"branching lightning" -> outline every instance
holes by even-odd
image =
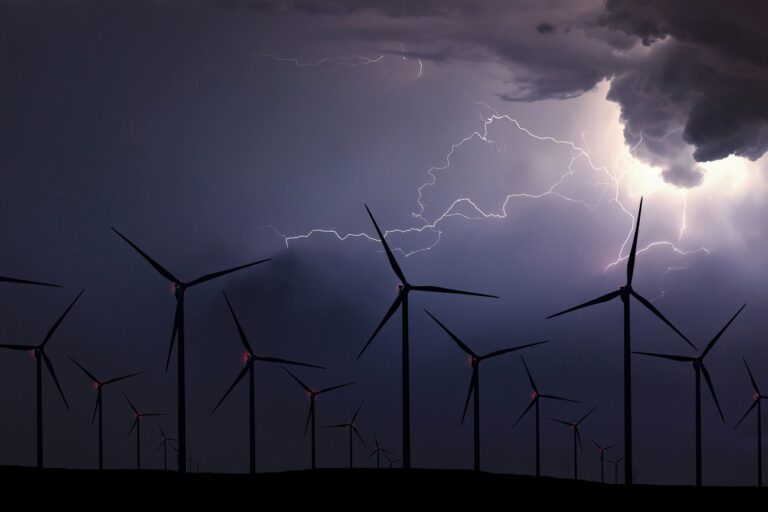
[[[474,101],[481,111],[482,126],[451,145],[442,159],[443,163],[426,169],[428,180],[419,186],[416,191],[417,209],[411,213],[411,217],[420,222],[420,226],[387,229],[383,235],[433,232],[436,238],[430,243],[409,251],[400,247],[392,248],[407,257],[431,250],[439,244],[443,232],[438,226],[447,219],[456,217],[468,220],[480,220],[503,219],[507,217],[507,207],[511,201],[518,199],[538,200],[551,195],[561,200],[578,204],[592,211],[602,204],[616,204],[627,220],[627,234],[619,248],[614,259],[603,268],[604,273],[627,259],[635,222],[634,207],[626,208],[620,198],[625,172],[618,170],[625,155],[618,157],[611,167],[599,166],[593,161],[585,135],[581,133],[583,145],[571,141],[534,133],[509,115],[502,114],[485,102]],[[468,196],[456,197],[445,210],[434,218],[427,218],[424,194],[428,188],[437,186],[440,174],[450,171],[454,154],[475,140],[484,143],[500,152],[503,148],[490,137],[489,130],[498,123],[507,123],[531,139],[569,148],[573,153],[565,172],[541,192],[509,192],[495,211],[486,211]],[[583,160],[596,178],[593,186],[601,189],[599,196],[594,202],[567,194],[559,190],[568,177],[575,174],[574,163]],[[655,240],[637,250],[638,256],[658,247],[665,248],[678,255],[687,256],[698,253],[710,254],[706,247],[689,250],[679,248],[687,227],[687,197],[682,194],[683,208],[677,240]],[[286,235],[270,224],[268,227],[284,240],[286,247],[296,241],[310,238],[317,235],[330,235],[341,241],[352,239],[364,239],[378,243],[379,239],[366,233],[345,233],[333,228],[314,228],[302,234]],[[384,55],[374,59],[359,56],[347,57],[328,57],[312,63],[302,63],[296,58],[277,58],[265,53],[264,56],[274,60],[290,62],[298,67],[319,66],[347,62],[355,62],[364,65],[380,62]],[[672,272],[686,269],[686,266],[669,266],[659,279],[660,286],[666,275]],[[419,59],[419,78],[422,74],[423,65]],[[655,300],[663,297],[667,290],[663,290]],[[643,143],[641,138],[636,145]],[[630,190],[628,196],[633,196]]]
[[[384,55],[380,55],[376,57],[369,57],[356,54],[348,56],[342,56],[322,57],[314,61],[302,61],[294,57],[280,57],[269,53],[265,46],[259,56],[268,59],[278,62],[285,62],[293,64],[296,68],[318,68],[359,67],[374,64],[383,63]]]

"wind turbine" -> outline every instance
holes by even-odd
[[[660,319],[688,343],[692,348],[697,349],[653,304],[634,290],[632,284],[637,248],[638,237],[643,201],[641,197],[634,233],[633,241],[628,259],[625,285],[616,290],[574,307],[561,311],[545,318],[549,319],[583,308],[607,302],[619,297],[623,304],[624,330],[624,351],[623,355],[624,371],[624,420],[625,466],[625,484],[632,485],[631,476],[633,472],[632,428],[631,355],[630,324],[630,297],[633,297],[652,313]]]
[[[42,342],[38,345],[0,344],[0,348],[21,351],[28,351],[32,353],[36,362],[36,464],[37,468],[42,468],[44,459],[43,434],[43,397],[42,378],[43,372],[42,365],[45,364],[49,374],[53,380],[66,407],[69,411],[69,406],[54,369],[53,364],[45,350],[46,346],[61,323],[78,300],[85,290],[82,290],[48,331]]]
[[[581,441],[581,436],[579,428],[581,423],[595,411],[597,407],[593,407],[592,409],[575,422],[570,422],[554,418],[550,418],[551,420],[569,427],[573,432],[573,452],[574,474],[574,480],[578,480],[578,451],[583,449]]]
[[[251,474],[255,474],[255,396],[254,365],[257,361],[262,362],[284,364],[323,369],[323,367],[279,358],[259,356],[254,353],[252,348],[231,304],[225,293],[224,297],[237,328],[241,342],[246,350],[243,356],[244,366],[218,403],[217,403],[212,412],[215,412],[241,380],[248,374],[249,390],[249,470]]]
[[[377,469],[381,469],[380,461],[380,457],[382,454],[386,456],[387,455],[395,455],[390,451],[385,449],[380,446],[377,437],[374,433],[374,438],[375,446],[374,450],[369,454],[367,458],[369,459],[375,455],[376,455],[376,465]]]
[[[93,386],[97,393],[95,405],[92,418],[92,425],[95,420],[98,412],[98,464],[99,470],[103,470],[103,391],[104,387],[129,378],[140,375],[144,372],[138,372],[102,381],[96,377],[79,363],[73,357],[69,356],[73,363],[83,371],[87,377],[91,379]]]
[[[410,384],[409,351],[408,304],[409,292],[414,291],[454,294],[494,298],[500,298],[496,296],[434,286],[424,286],[414,285],[408,282],[403,272],[398,264],[370,210],[366,204],[366,209],[372,221],[382,243],[391,267],[393,271],[400,280],[397,296],[383,318],[358,355],[357,360],[361,357],[381,329],[400,307],[402,315],[402,424],[403,468],[407,469],[411,468],[410,437]]]
[[[354,467],[353,462],[353,433],[365,447],[366,445],[357,428],[356,424],[356,420],[361,409],[364,403],[364,399],[359,405],[351,419],[348,423],[345,423],[325,426],[328,428],[344,428],[348,429],[349,437],[349,468],[351,469]]]
[[[768,396],[764,395],[760,392],[755,380],[745,358],[744,361],[753,388],[753,392],[752,396],[753,402],[736,425],[735,428],[737,428],[749,414],[753,409],[757,408],[757,477],[758,487],[762,487],[762,423],[761,400],[768,398]]]
[[[177,361],[178,369],[177,368],[178,436],[180,448],[178,458],[178,472],[186,472],[186,462],[184,456],[187,447],[186,424],[185,359],[184,299],[186,291],[190,288],[245,268],[269,261],[269,258],[220,271],[207,274],[191,281],[185,282],[176,277],[116,229],[111,229],[126,242],[146,260],[159,274],[172,283],[175,298],[177,303],[169,348],[165,370],[168,370],[175,341],[178,337]]]
[[[463,351],[469,356],[472,370],[472,375],[461,420],[462,426],[465,418],[470,400],[473,399],[474,419],[474,471],[480,471],[480,383],[479,379],[480,365],[483,361],[491,359],[505,354],[541,344],[548,343],[548,341],[543,341],[526,344],[520,346],[498,350],[482,355],[478,355],[473,351],[457,336],[453,333],[433,315],[429,311],[425,311],[451,338],[458,346]]]
[[[619,446],[615,444],[606,446],[601,445],[592,439],[589,440],[596,446],[599,451],[600,456],[601,476],[601,483],[605,483],[604,472],[604,464],[605,460],[604,453],[608,450],[617,446]]]
[[[517,425],[535,405],[535,427],[536,433],[535,442],[536,464],[536,476],[540,476],[540,399],[549,399],[576,403],[580,403],[579,401],[561,397],[559,396],[540,393],[534,381],[527,365],[523,357],[521,357],[524,366],[532,389],[530,402],[514,424],[512,428],[515,428]]]
[[[605,458],[606,462],[607,462],[613,465],[614,473],[614,484],[618,484],[618,477],[619,465],[620,463],[623,459],[623,457],[620,458],[616,460],[606,459]]]
[[[696,446],[696,486],[702,486],[702,455],[701,416],[701,376],[703,375],[714,400],[723,423],[725,423],[725,419],[716,395],[710,375],[704,364],[704,359],[719,340],[725,331],[746,306],[745,303],[731,318],[719,332],[709,342],[703,352],[699,355],[694,357],[644,352],[634,352],[632,353],[666,359],[679,362],[691,363],[695,374],[695,397],[696,411],[695,424]]]
[[[141,422],[143,418],[148,417],[164,416],[167,414],[161,413],[143,413],[138,410],[125,393],[123,394],[134,414],[135,418],[131,428],[128,433],[127,437],[128,439],[135,429],[136,430],[137,448],[137,470],[141,470]]]
[[[164,470],[167,470],[167,447],[169,442],[176,442],[177,440],[173,438],[168,438],[162,428],[162,426],[158,425],[161,435],[161,441],[155,451],[157,451],[161,448],[163,448]]]
[[[305,426],[305,434],[311,422],[311,468],[316,470],[316,427],[315,404],[316,397],[322,394],[329,392],[355,384],[357,382],[350,382],[322,389],[316,391],[311,388],[286,368],[282,367],[306,392],[310,401],[308,414]]]
[[[390,457],[387,453],[383,454],[389,465],[389,469],[393,469],[395,463],[400,463],[403,461],[400,459],[394,459]]]

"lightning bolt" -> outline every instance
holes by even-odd
[[[507,114],[501,114],[486,102],[474,101],[480,111],[482,126],[450,145],[440,164],[425,170],[429,179],[416,189],[417,209],[411,213],[411,217],[420,222],[420,226],[387,229],[384,233],[385,238],[392,234],[404,234],[430,232],[436,236],[432,242],[410,250],[399,247],[392,247],[406,257],[429,251],[439,244],[443,233],[439,226],[446,219],[457,217],[467,220],[499,220],[507,217],[507,208],[511,201],[522,199],[536,200],[552,196],[564,201],[578,204],[592,211],[602,204],[615,204],[627,220],[627,233],[614,258],[603,269],[603,273],[608,271],[628,258],[627,249],[630,243],[635,223],[635,216],[621,201],[620,196],[626,172],[618,170],[626,155],[619,156],[610,168],[598,165],[593,161],[585,135],[581,134],[583,145],[573,141],[535,133]],[[490,137],[489,132],[493,126],[500,123],[506,123],[531,139],[569,148],[573,153],[565,172],[545,189],[537,192],[512,192],[507,194],[497,209],[487,212],[468,196],[455,198],[448,207],[435,217],[427,218],[424,196],[426,190],[438,184],[439,175],[450,171],[454,155],[465,146],[476,141],[483,143],[499,151],[503,151],[502,146]],[[594,202],[567,194],[559,190],[566,180],[575,174],[574,166],[577,161],[584,161],[597,180],[591,185],[602,190]],[[317,235],[331,236],[342,242],[351,239],[363,239],[378,243],[379,239],[366,233],[344,233],[334,228],[314,228],[304,233],[289,235],[281,232],[273,225],[266,226],[282,238],[287,248],[293,242],[309,239]],[[687,199],[683,194],[683,209],[677,241],[655,240],[637,250],[638,256],[657,248],[665,248],[677,255],[686,256],[698,253],[710,254],[709,248],[701,247],[691,250],[679,248],[687,227]],[[357,55],[350,57],[326,57],[314,62],[301,63],[298,59],[275,57],[265,53],[265,57],[292,63],[298,67],[317,67],[330,64],[337,65],[364,65],[380,62],[384,55],[374,59]],[[671,272],[688,269],[687,265],[667,268],[659,280],[659,284]],[[423,65],[419,59],[419,78],[422,74]],[[658,299],[663,297],[667,290],[662,290]],[[642,143],[641,138],[630,152]],[[633,198],[633,193],[629,189],[628,195]]]
[[[295,57],[282,57],[274,55],[268,52],[265,45],[258,57],[269,59],[278,62],[285,62],[293,64],[296,68],[318,68],[325,67],[329,68],[348,67],[358,67],[381,63],[383,64],[384,54],[375,57],[370,57],[357,54],[346,56],[340,56],[322,57],[314,61],[302,61]]]

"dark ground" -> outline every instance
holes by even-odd
[[[613,485],[553,478],[498,474],[455,470],[323,469],[258,474],[254,476],[243,474],[194,473],[183,475],[174,472],[118,470],[96,471],[91,470],[37,469],[5,466],[0,468],[1,487],[8,498],[34,495],[38,498],[60,505],[82,503],[84,509],[106,508],[95,504],[93,500],[101,500],[111,508],[121,508],[132,503],[147,505],[150,509],[160,504],[186,504],[193,509],[242,505],[251,500],[264,500],[264,507],[270,510],[307,505],[330,506],[332,510],[371,506],[377,508],[399,505],[405,497],[419,507],[425,506],[432,510],[437,504],[458,505],[465,504],[508,508],[535,500],[540,505],[570,503],[569,508],[590,510],[619,504],[610,500],[614,497],[630,495],[638,502],[659,503],[657,498],[665,498],[664,504],[671,505],[676,497],[688,500],[703,497],[743,498],[761,492],[755,488],[683,487],[638,485],[631,489]],[[598,501],[570,501],[578,496],[586,496]]]

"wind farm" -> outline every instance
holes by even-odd
[[[68,0],[0,0],[0,165],[3,191],[0,212],[0,469],[9,503],[62,506],[75,498],[81,507],[224,505],[235,499],[253,506],[403,508],[405,501],[476,509],[516,503],[543,506],[553,496],[565,506],[671,504],[730,492],[729,503],[742,503],[764,486],[764,409],[768,372],[768,105],[768,7],[762,2],[591,0],[559,2],[320,0]]]

